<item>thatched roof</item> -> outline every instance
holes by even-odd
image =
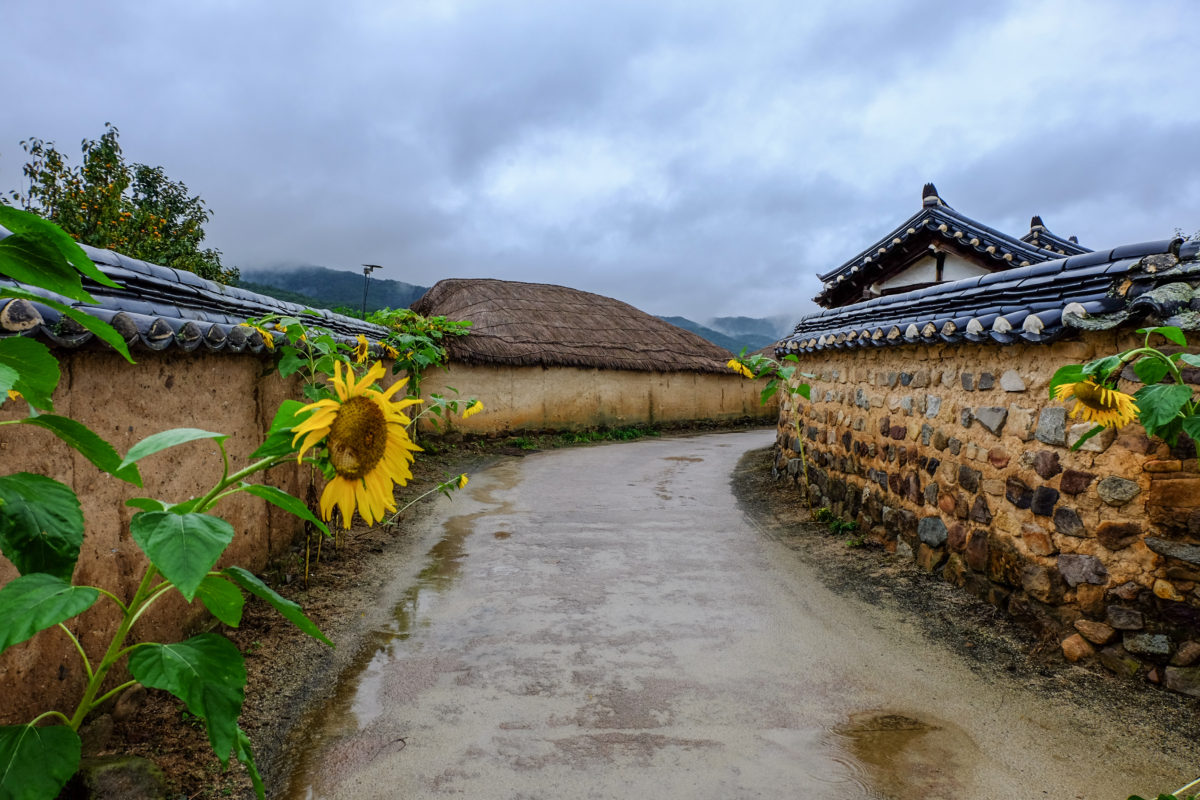
[[[521,366],[564,366],[665,372],[711,372],[732,374],[725,364],[733,354],[699,336],[614,299],[562,286],[483,279],[449,279],[437,282],[411,309],[425,316],[444,316],[453,320],[470,320],[473,324],[469,335],[446,340],[451,362]]]

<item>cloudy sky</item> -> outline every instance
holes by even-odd
[[[1020,236],[1037,212],[1052,230],[1097,248],[1200,229],[1200,49],[1195,46],[1200,4],[1190,1],[949,0],[513,1],[438,0],[250,3],[231,0],[84,3],[44,0],[8,10],[0,27],[0,65],[5,76],[0,117],[0,190],[20,188],[21,138],[50,139],[77,158],[80,139],[99,137],[107,120],[118,125],[127,160],[162,166],[210,205],[209,242],[240,267],[306,263],[356,270],[364,262],[384,265],[381,276],[427,285],[445,277],[486,277],[558,283],[616,297],[653,313],[693,317],[799,315],[819,288],[815,275],[847,260],[919,208],[921,185],[931,179],[949,204],[984,223]]]

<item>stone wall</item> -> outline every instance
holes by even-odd
[[[135,351],[136,366],[107,351],[71,350],[57,352],[63,377],[54,398],[56,412],[82,421],[123,453],[143,437],[172,427],[197,427],[227,434],[231,469],[241,468],[261,441],[281,400],[298,395],[296,382],[280,380],[271,361],[248,354],[186,353],[173,349],[162,352]],[[26,471],[47,475],[72,487],[79,497],[86,522],[85,539],[74,576],[75,582],[101,586],[128,600],[136,588],[145,566],[145,558],[129,537],[128,524],[135,510],[123,504],[128,497],[149,496],[175,502],[206,492],[221,475],[221,457],[212,440],[192,442],[146,458],[139,465],[144,484],[143,490],[100,472],[84,458],[44,430],[24,425],[0,426],[0,453],[4,474]],[[54,628],[0,654],[0,724],[23,722],[49,707],[72,713],[84,685],[83,667],[68,638]],[[238,534],[218,566],[235,564],[260,571],[270,558],[286,554],[301,526],[297,519],[260,499],[242,493],[222,502],[215,511],[233,525]],[[134,628],[134,639],[169,641],[180,639],[210,618],[198,602],[190,606],[174,593],[156,604]],[[102,597],[91,610],[67,623],[95,663],[99,661],[120,618],[115,605]],[[257,478],[304,498],[308,484],[308,469],[284,464]],[[0,411],[0,420],[24,417],[25,405],[7,401]],[[18,575],[12,564],[0,556],[0,586]]]
[[[760,385],[735,373],[655,372],[585,368],[471,365],[454,363],[449,370],[430,370],[422,380],[422,395],[428,397],[431,392],[454,398],[453,386],[462,400],[477,396],[484,403],[485,411],[464,420],[453,418],[451,427],[466,432],[481,434],[527,431],[564,431],[594,428],[738,419],[748,417],[768,422],[778,416],[777,406],[759,404]]]
[[[996,344],[910,345],[801,354],[801,369],[815,374],[810,403],[781,411],[776,467],[803,489],[800,441],[807,453],[810,502],[858,522],[860,530],[898,555],[915,559],[923,568],[1006,610],[1057,641],[1069,660],[1097,658],[1114,672],[1139,676],[1189,694],[1200,695],[1200,477],[1194,444],[1185,438],[1175,447],[1148,438],[1137,423],[1090,439],[1075,452],[1069,448],[1093,425],[1069,419],[1065,405],[1048,399],[1048,382],[1059,365],[1084,362],[1140,343],[1125,333],[1087,333],[1082,340],[1049,344]],[[1139,384],[1122,382],[1123,390],[1134,392]]]

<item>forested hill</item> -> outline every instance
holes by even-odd
[[[357,310],[362,308],[364,277],[361,272],[338,270],[317,266],[300,266],[295,267],[264,269],[242,269],[239,285],[249,290],[271,295],[279,299],[319,308],[335,308],[341,306]],[[368,311],[384,308],[407,308],[427,291],[428,287],[418,286],[395,280],[371,277],[366,306]]]
[[[660,319],[696,334],[707,340],[727,349],[736,355],[744,348],[749,353],[760,349],[775,342],[778,337],[773,335],[753,334],[742,333],[731,335],[700,324],[684,317],[672,316],[664,316]]]

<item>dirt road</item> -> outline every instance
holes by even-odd
[[[762,533],[743,515],[730,489],[730,476],[743,452],[770,444],[771,432],[755,431],[547,452],[499,464],[473,477],[467,489],[419,523],[431,547],[418,575],[400,577],[388,592],[371,645],[345,677],[334,700],[311,719],[297,748],[289,798],[413,798],[452,795],[471,798],[1119,798],[1185,783],[1197,766],[1176,755],[1165,756],[1155,742],[1131,737],[1097,712],[1048,699],[1018,682],[977,675],[955,654],[934,645],[901,613],[833,594],[790,549]]]

